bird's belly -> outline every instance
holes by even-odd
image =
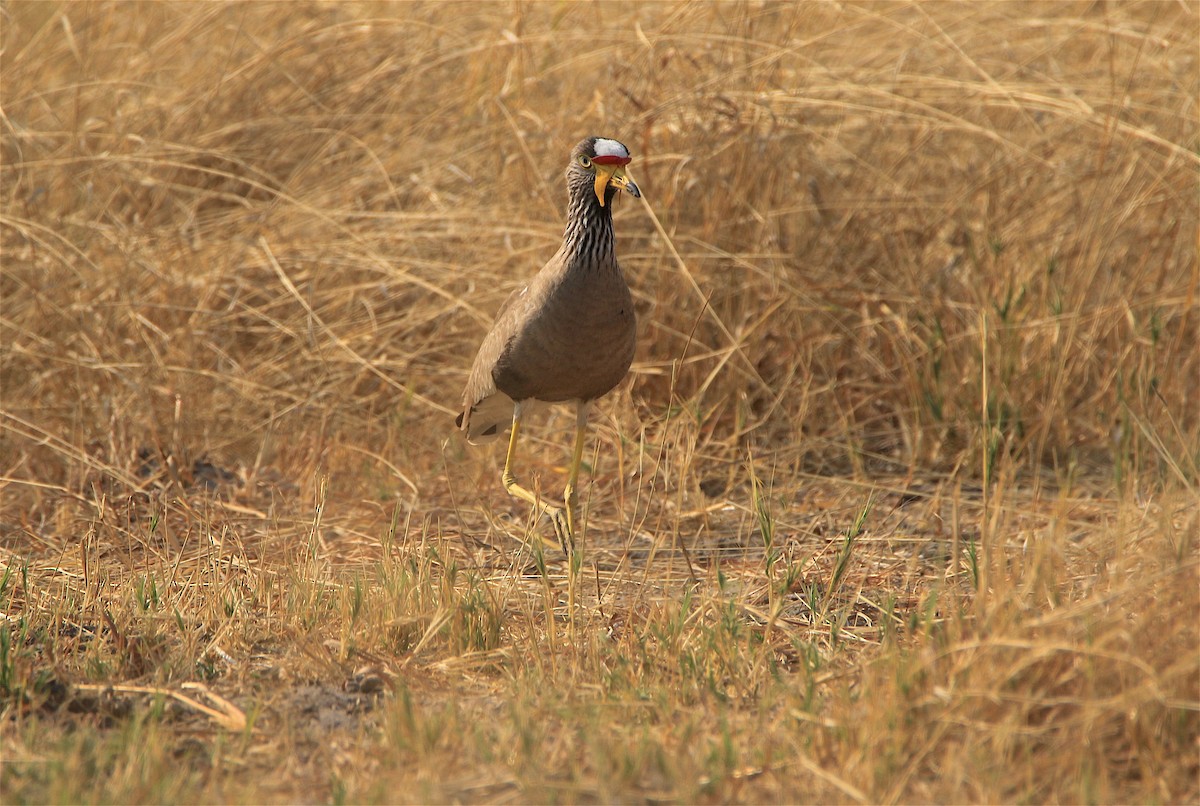
[[[623,379],[632,361],[635,341],[635,320],[631,301],[610,306],[567,305],[558,308],[553,316],[544,316],[515,336],[492,374],[498,388],[516,400],[532,398],[551,402],[578,399],[590,400],[606,394]]]

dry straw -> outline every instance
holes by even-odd
[[[1188,3],[1098,4],[137,4],[11,3],[3,7],[0,98],[0,800],[754,801],[1196,801],[1200,699],[1197,562],[1200,357],[1197,342],[1198,15]],[[646,203],[618,206],[620,250],[639,314],[639,351],[630,381],[600,407],[588,460],[583,564],[522,548],[532,524],[495,484],[502,455],[471,455],[452,435],[452,413],[474,350],[500,302],[553,252],[562,234],[561,154],[591,132],[628,143]],[[570,417],[550,414],[523,456],[556,490]]]

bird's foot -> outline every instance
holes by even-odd
[[[553,507],[547,509],[547,513],[550,517],[557,537],[564,553],[568,558],[573,555],[574,547],[574,533],[570,510],[565,510],[561,508]]]

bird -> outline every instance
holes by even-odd
[[[572,150],[565,172],[568,200],[566,226],[561,247],[525,286],[513,292],[501,307],[472,364],[455,424],[474,445],[509,435],[502,481],[507,492],[551,519],[561,549],[570,556],[574,548],[576,490],[591,403],[616,387],[627,374],[635,352],[636,324],[631,293],[616,256],[612,214],[612,202],[622,189],[638,199],[643,194],[625,170],[632,158],[627,147],[615,139],[593,136],[581,140]],[[574,444],[561,507],[547,502],[518,482],[515,475],[516,451],[524,415],[537,403],[574,403],[576,415]]]

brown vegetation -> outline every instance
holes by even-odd
[[[1200,17],[1187,3],[163,4],[13,2],[3,6],[0,159],[0,801],[1198,801],[1200,723],[1198,220]],[[618,205],[618,248],[639,308],[640,347],[630,381],[598,407],[582,492],[588,528],[577,563],[521,539],[547,532],[499,485],[500,451],[468,449],[451,426],[472,354],[500,302],[553,252],[562,233],[562,161],[573,142],[594,132],[626,141],[645,200]],[[522,450],[546,492],[561,489],[571,412],[549,414]]]

